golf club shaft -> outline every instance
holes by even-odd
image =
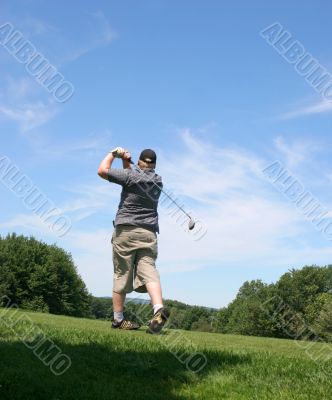
[[[168,193],[158,186],[162,193],[163,193],[179,208],[190,220],[192,219],[190,215],[173,199]],[[135,166],[135,168],[138,172],[138,166],[136,169],[136,166],[134,162],[130,159],[131,160],[127,160],[134,166]]]

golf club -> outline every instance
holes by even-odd
[[[175,204],[189,219],[188,226],[189,230],[190,230],[194,229],[195,225],[195,221],[192,218],[177,202],[165,191],[161,188],[160,187],[161,192],[167,196],[171,202]],[[129,160],[130,164],[134,166],[136,171],[140,172],[139,168],[130,158]]]

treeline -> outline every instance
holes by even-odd
[[[170,310],[171,314],[169,323],[169,327],[176,329],[180,329],[197,331],[214,332],[215,330],[214,326],[218,311],[219,310],[198,306],[193,306],[173,300],[165,300],[164,305]],[[125,305],[125,312],[126,318],[138,323],[143,324],[152,318],[152,307],[150,303],[142,302],[136,299],[128,299]],[[92,297],[92,303],[91,308],[93,317],[97,319],[104,319],[109,320],[113,318],[113,307],[111,298],[106,298]]]
[[[179,329],[248,335],[332,341],[332,264],[324,267],[314,266],[307,266],[299,270],[293,269],[282,276],[276,283],[267,284],[259,280],[244,282],[235,299],[227,307],[217,310],[196,306],[190,306],[177,301],[166,300],[165,305],[171,310],[170,327]],[[24,309],[81,317],[111,320],[113,316],[112,298],[95,298],[89,293],[74,264],[71,255],[55,245],[48,245],[33,238],[12,234],[0,238],[0,306],[7,305],[9,301]],[[151,304],[128,301],[126,305],[126,317],[140,323],[146,323],[152,316]]]
[[[294,339],[319,340],[332,341],[332,265],[324,267],[314,266],[307,266],[299,270],[294,269],[286,273],[275,284],[266,284],[260,280],[248,281],[243,284],[234,300],[226,307],[216,310],[195,306],[190,306],[177,301],[165,300],[165,304],[171,311],[170,328],[211,332]],[[141,323],[151,318],[151,306],[130,301],[126,305],[126,316],[135,321]],[[95,318],[111,319],[113,311],[111,298],[92,298],[92,313]]]
[[[285,338],[332,341],[332,264],[324,267],[312,266],[307,266],[299,270],[292,269],[281,277],[275,284],[266,284],[259,280],[245,282],[240,289],[234,301],[218,312],[214,331],[224,333]]]

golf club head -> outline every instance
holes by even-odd
[[[188,226],[190,231],[191,230],[194,229],[195,225],[195,221],[194,220],[190,218]]]

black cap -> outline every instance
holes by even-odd
[[[146,149],[142,151],[139,158],[140,160],[146,162],[146,163],[150,163],[155,164],[156,162],[157,157],[155,152],[151,149]]]

